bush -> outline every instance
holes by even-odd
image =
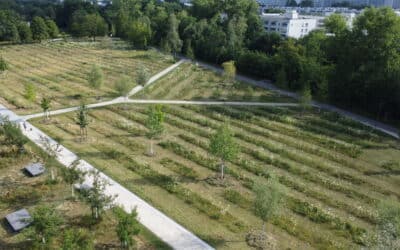
[[[273,249],[277,248],[276,247],[276,241],[273,237],[266,234],[265,232],[257,230],[252,231],[246,235],[246,242],[249,246],[254,248],[258,250]]]

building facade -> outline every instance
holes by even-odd
[[[274,14],[276,13],[268,14],[262,14],[261,17],[264,27],[267,32],[275,32],[279,34],[283,37],[289,37],[298,39],[308,34],[313,30],[317,29],[317,19],[314,18],[300,17],[296,11],[291,11],[283,14]]]

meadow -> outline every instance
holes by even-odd
[[[58,109],[78,105],[82,102],[91,103],[108,100],[118,96],[113,85],[124,75],[129,76],[134,84],[138,68],[145,67],[151,76],[167,67],[173,62],[172,58],[153,50],[144,51],[132,50],[125,42],[113,41],[104,39],[99,43],[81,42],[50,42],[37,44],[0,46],[0,53],[9,65],[9,69],[4,73],[0,75],[0,101],[19,114],[27,114],[41,111],[40,104],[42,97],[52,98],[52,109]],[[104,83],[99,89],[92,88],[87,81],[88,75],[94,64],[100,67],[103,73]],[[25,88],[28,84],[33,84],[36,94],[34,100],[27,100]]]
[[[377,221],[377,203],[389,197],[400,198],[400,184],[395,162],[400,162],[400,147],[399,142],[339,115],[315,109],[234,107],[218,106],[201,107],[197,106],[164,106],[166,132],[157,140],[156,155],[152,157],[148,156],[149,141],[146,137],[147,105],[118,105],[90,111],[89,138],[84,142],[79,141],[79,128],[75,123],[75,113],[53,117],[49,124],[35,119],[34,124],[129,189],[137,194],[218,249],[248,249],[245,238],[249,230],[261,228],[262,222],[254,213],[252,205],[254,198],[251,186],[256,182],[265,182],[271,174],[276,175],[284,188],[285,204],[279,215],[267,224],[267,232],[275,238],[278,249],[358,249],[371,243]],[[250,90],[235,83],[223,87],[214,85],[225,82],[220,76],[186,63],[134,98],[169,99],[219,99],[256,100],[289,101],[267,91]],[[231,126],[241,150],[238,158],[227,163],[228,178],[223,186],[217,186],[209,180],[219,172],[218,161],[208,153],[209,139],[216,129],[226,122]],[[205,91],[201,86],[212,86],[220,92],[217,96],[213,90]]]

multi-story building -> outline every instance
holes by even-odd
[[[283,14],[277,14],[273,13],[269,14],[262,14],[261,16],[262,22],[263,20],[264,28],[269,32],[276,32],[283,37],[300,38],[308,34],[313,30],[317,28],[317,19],[313,18],[303,17],[299,16],[296,11],[291,11]]]

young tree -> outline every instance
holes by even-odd
[[[83,139],[87,138],[87,126],[89,125],[88,112],[85,104],[82,104],[79,109],[76,115],[76,124],[79,125],[80,129],[80,133],[81,139]]]
[[[165,42],[167,45],[171,50],[174,55],[176,58],[176,54],[180,52],[182,48],[183,43],[179,36],[178,28],[179,26],[179,22],[174,14],[169,15],[168,24],[168,29],[167,34],[165,40]]]
[[[120,96],[124,96],[127,97],[132,89],[133,87],[133,83],[131,79],[127,76],[125,76],[127,75],[123,76],[117,81],[115,85],[115,89]]]
[[[92,237],[88,231],[84,229],[77,229],[79,230],[72,229],[68,229],[64,232],[63,236],[63,240],[61,244],[61,249],[64,250],[77,250],[75,249],[84,250],[90,250],[94,249],[93,245],[93,241]]]
[[[260,217],[263,221],[263,230],[265,233],[265,223],[275,216],[276,216],[279,211],[282,204],[282,200],[283,196],[282,187],[278,181],[273,177],[271,177],[266,184],[259,182],[254,185],[253,190],[255,194],[254,207],[254,211],[256,215]]]
[[[44,114],[45,114],[45,119],[48,120],[49,120],[49,112],[51,105],[51,98],[45,97],[43,97],[41,101],[40,105],[42,109]]]
[[[0,73],[1,73],[7,70],[8,69],[8,65],[5,59],[1,56],[0,57]]]
[[[153,156],[154,154],[153,143],[153,139],[161,135],[164,130],[164,128],[163,124],[165,115],[162,109],[162,105],[156,105],[154,106],[150,106],[148,110],[148,117],[146,122],[146,126],[148,129],[148,131],[146,135],[150,140],[150,150],[149,155]]]
[[[237,155],[239,151],[239,147],[234,140],[234,135],[232,131],[227,124],[225,124],[218,128],[214,135],[211,137],[210,142],[209,149],[210,153],[214,155],[220,159],[221,179],[224,179],[224,174],[225,162],[234,159]]]
[[[26,84],[25,85],[25,92],[24,97],[28,100],[32,102],[34,102],[36,98],[36,89],[34,84],[32,83],[28,83]]]
[[[75,160],[69,167],[65,168],[63,168],[62,173],[63,178],[65,182],[71,185],[71,196],[74,197],[75,197],[74,190],[75,189],[74,186],[75,183],[82,183],[86,174],[86,172],[81,171],[79,168],[80,159],[77,160]]]
[[[30,238],[34,239],[35,243],[43,244],[45,246],[49,246],[53,238],[58,234],[60,229],[60,225],[62,224],[63,220],[62,218],[54,207],[46,206],[41,206],[36,208],[32,215],[32,219],[31,226],[27,229],[27,233],[30,237]]]
[[[17,152],[21,153],[24,152],[24,146],[28,141],[28,139],[24,136],[19,127],[17,124],[10,121],[6,118],[4,119],[0,119],[1,120],[0,127],[0,135],[3,135],[5,138],[5,144],[11,146],[16,146],[18,150]]]
[[[103,73],[101,69],[101,68],[96,65],[93,65],[91,71],[90,71],[87,79],[90,86],[96,89],[98,89],[102,86],[103,82]]]
[[[144,86],[148,81],[150,77],[150,74],[148,70],[145,66],[140,65],[138,68],[137,73],[136,79],[137,83],[138,84]]]
[[[48,29],[45,22],[43,18],[39,17],[34,17],[31,24],[31,30],[33,39],[40,42],[49,38],[49,35],[47,31]]]
[[[139,224],[136,218],[137,218],[137,214],[136,209],[132,210],[130,213],[126,213],[121,207],[117,207],[113,209],[115,214],[118,220],[118,223],[116,228],[116,232],[119,239],[121,243],[121,248],[126,248],[130,249],[134,244],[133,236],[139,234],[140,230]]]
[[[48,137],[44,136],[40,136],[40,140],[42,145],[44,149],[44,151],[41,158],[43,159],[46,164],[46,165],[49,169],[50,167],[51,179],[53,181],[55,180],[55,176],[54,169],[50,163],[49,165],[49,160],[53,158],[57,158],[58,154],[62,151],[61,145],[58,143],[52,142]]]
[[[304,111],[310,108],[311,107],[312,99],[311,91],[308,85],[306,85],[300,93],[300,97],[299,102],[300,100],[300,105],[303,110]]]
[[[100,218],[104,210],[112,205],[113,201],[117,197],[108,195],[104,192],[106,188],[109,184],[105,179],[100,176],[100,172],[96,170],[89,173],[92,177],[93,182],[92,183],[92,187],[86,190],[82,190],[83,199],[90,205],[92,216],[96,220]]]
[[[233,61],[227,61],[222,64],[222,66],[224,70],[224,76],[227,82],[233,82],[235,79],[236,73],[236,69],[235,62]]]
[[[47,32],[50,38],[57,38],[59,34],[59,30],[56,24],[53,20],[49,19],[46,19],[45,23],[47,28]]]

